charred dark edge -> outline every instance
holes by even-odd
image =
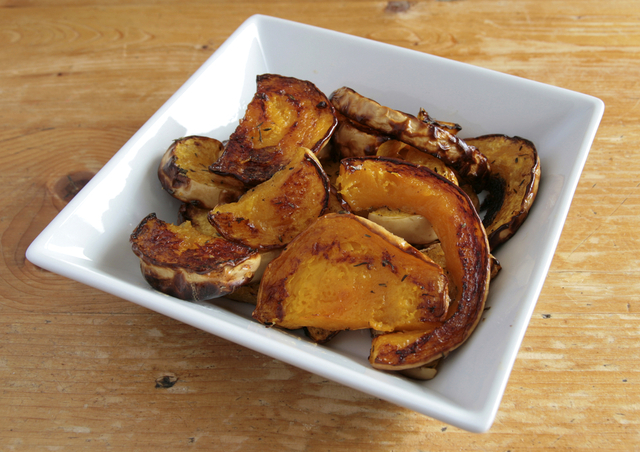
[[[157,175],[163,189],[173,196],[175,191],[174,189],[189,185],[190,180],[181,173],[179,168],[176,163],[177,157],[172,155],[163,165],[159,165]],[[161,160],[161,162],[168,153],[174,152],[178,144],[179,140],[175,140],[165,152]]]
[[[246,254],[237,258],[231,259],[218,263],[214,266],[210,266],[206,267],[202,270],[192,270],[180,265],[179,263],[167,263],[150,258],[142,252],[136,243],[132,243],[132,250],[135,255],[149,265],[171,269],[179,269],[189,273],[200,275],[205,275],[213,271],[217,271],[227,266],[236,267],[256,255],[259,252],[239,243],[233,243],[240,248],[244,248],[248,251]]]
[[[178,197],[175,193],[175,189],[189,186],[192,181],[181,172],[181,168],[176,164],[177,156],[173,154],[164,165],[159,165],[157,173],[160,183],[163,189],[172,196],[177,199],[184,202],[190,202],[199,207],[207,208],[200,200],[189,200]],[[197,140],[210,140],[219,141],[213,138],[200,135],[191,135],[175,139],[166,151],[161,160],[162,160],[167,153],[174,152],[177,146],[190,139]]]
[[[452,130],[457,133],[462,130],[462,126],[456,123],[449,122],[447,123],[443,122],[433,119],[425,109],[421,108],[419,112],[418,119],[427,124],[433,124],[447,131]]]
[[[131,234],[130,237],[130,243],[134,243],[142,232],[146,226],[146,224],[150,221],[158,219],[156,213],[151,213],[144,217]]]
[[[163,220],[158,219],[155,213],[151,213],[144,218],[134,230],[130,236],[130,241],[132,250],[136,256],[148,264],[169,269],[182,269],[190,273],[203,275],[226,266],[231,266],[235,267],[239,265],[258,254],[258,251],[240,243],[233,242],[234,246],[246,250],[246,254],[233,259],[229,259],[225,261],[221,262],[214,266],[209,266],[208,270],[198,271],[189,270],[177,263],[168,263],[156,260],[151,258],[142,252],[136,242],[139,236],[143,231],[147,223],[153,220],[163,222]]]
[[[486,211],[483,220],[483,224],[485,228],[489,227],[501,209],[505,199],[505,193],[506,181],[498,174],[490,176],[486,189],[487,191],[487,195],[480,207],[480,211]]]
[[[142,271],[144,278],[152,288],[164,294],[169,295],[187,301],[202,301],[221,297],[229,294],[235,289],[235,285],[206,283],[207,282],[194,283],[187,281],[182,273],[176,273],[173,278],[158,278],[151,275],[147,272]]]
[[[264,100],[266,93],[258,91],[261,81],[276,77],[286,80],[290,80],[300,82],[305,85],[305,90],[313,91],[321,96],[333,115],[333,121],[331,126],[322,138],[316,142],[310,150],[315,154],[329,141],[338,124],[337,111],[326,95],[314,84],[307,80],[303,80],[276,74],[261,74],[256,77],[256,81],[258,89],[252,101],[257,98]],[[232,177],[241,182],[246,188],[250,188],[268,180],[274,174],[286,166],[288,162],[278,166],[274,166],[269,175],[258,177],[262,173],[259,171],[247,171],[243,167],[241,172],[232,172],[231,169],[218,165],[214,162],[208,169],[217,175]],[[219,160],[223,160],[226,149],[225,148]],[[260,104],[264,109],[264,103]]]
[[[341,208],[341,209],[338,213],[342,214],[347,213],[353,213],[350,206],[348,204],[343,198],[339,192],[336,187],[330,184],[329,187],[330,192],[329,199],[332,195],[335,196]],[[320,216],[323,216],[329,213],[331,213],[330,208],[330,198],[326,208],[321,212]]]
[[[487,211],[483,220],[483,224],[487,229],[494,220],[504,203],[506,182],[502,176],[498,174],[494,174],[489,178],[488,195],[480,209]],[[489,244],[492,251],[496,249],[511,238],[518,230],[522,225],[528,216],[529,212],[524,210],[521,205],[519,213],[513,217],[510,221],[502,225],[488,235]],[[472,140],[482,140],[496,138],[500,138],[507,139],[512,142],[521,142],[531,148],[535,157],[535,164],[532,168],[531,173],[531,179],[527,185],[526,190],[528,192],[532,191],[536,183],[536,175],[541,164],[535,144],[531,141],[525,138],[518,136],[510,136],[502,134],[488,134],[477,137]],[[503,237],[499,234],[506,230],[510,230],[509,234]]]
[[[283,300],[287,299],[288,293],[286,286],[286,282],[295,271],[300,264],[299,258],[296,265],[291,267],[291,271],[284,276],[272,282],[269,282],[269,277],[272,270],[277,274],[277,270],[273,270],[280,264],[282,254],[268,264],[259,287],[256,303],[256,307],[252,313],[252,318],[261,323],[268,326],[272,326],[282,321],[284,314]],[[275,301],[275,306],[272,305],[274,299]],[[268,309],[262,307],[267,305]]]
[[[323,183],[325,195],[322,202],[322,208],[320,212],[319,216],[321,216],[325,213],[329,206],[330,195],[331,191],[331,186],[329,178],[325,171],[320,162],[305,153],[304,157],[307,162],[311,163],[319,176]]]

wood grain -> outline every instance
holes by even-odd
[[[501,451],[538,450],[639,450],[640,438],[640,257],[639,221],[640,183],[640,8],[636,0],[512,0],[471,0],[391,2],[353,1],[208,1],[0,0],[0,180],[5,188],[0,203],[0,450],[211,450],[374,451],[482,450]],[[417,50],[594,95],[606,103],[606,112],[587,161],[548,276],[516,362],[496,421],[489,433],[479,435],[468,433],[300,370],[119,299],[35,267],[24,258],[25,249],[85,180],[99,169],[244,20],[254,13],[268,14]]]

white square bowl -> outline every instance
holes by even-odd
[[[522,340],[546,276],[583,167],[605,106],[594,97],[397,47],[266,16],[250,17],[124,146],[31,244],[26,257],[38,266],[128,300],[231,341],[364,392],[470,431],[483,432],[491,428]],[[251,306],[222,299],[196,305],[153,291],[141,277],[138,258],[130,250],[129,235],[142,218],[152,211],[166,221],[175,221],[179,203],[161,190],[156,173],[159,159],[174,138],[191,135],[207,135],[224,141],[233,131],[255,91],[256,74],[275,73],[312,81],[327,95],[345,85],[387,106],[414,114],[423,106],[434,118],[460,123],[462,138],[494,133],[520,136],[534,141],[541,159],[542,177],[537,199],[528,218],[516,236],[496,252],[504,269],[491,285],[485,317],[469,340],[442,363],[437,378],[423,382],[372,369],[367,362],[370,343],[369,331],[343,333],[326,346],[315,345],[302,336],[264,327],[251,319]]]

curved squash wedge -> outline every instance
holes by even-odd
[[[233,176],[249,187],[265,181],[289,162],[298,147],[306,147],[317,155],[329,140],[337,123],[334,108],[325,95],[311,82],[273,74],[266,74],[257,76],[257,90],[235,132],[231,135],[222,155],[210,168],[215,173],[228,176]]]
[[[260,265],[261,257],[258,252],[238,244],[230,242],[220,237],[212,237],[197,231],[188,221],[177,226],[160,220],[152,213],[143,219],[130,236],[130,242],[134,253],[138,256],[142,273],[147,282],[155,289],[161,292],[181,299],[193,301],[205,300],[222,296],[232,292],[237,287],[250,281]]]
[[[470,144],[476,146],[491,161],[491,173],[488,188],[489,193],[481,208],[487,208],[484,221],[492,251],[514,235],[526,219],[537,194],[540,177],[540,161],[534,143],[523,138],[494,134],[466,140]]]
[[[447,270],[451,276],[449,283],[456,285],[457,295],[450,305],[447,320],[422,331],[404,331],[380,335],[374,338],[369,360],[373,367],[381,369],[398,370],[421,366],[437,359],[464,343],[477,325],[482,313],[489,286],[491,265],[488,241],[482,222],[467,195],[458,187],[428,169],[394,159],[375,157],[343,159],[338,183],[340,194],[355,212],[386,207],[424,216],[432,225],[441,242],[445,257]]]
[[[209,213],[209,220],[224,238],[253,248],[264,250],[284,247],[294,237],[317,219],[328,207],[330,195],[329,180],[320,163],[311,151],[301,147],[296,150],[293,160],[270,179],[249,190],[236,203],[220,204]]]
[[[406,242],[366,219],[352,214],[327,214],[319,219],[291,242],[278,258],[274,259],[266,269],[259,289],[257,306],[252,316],[261,323],[291,329],[310,327],[331,331],[373,328],[380,331],[421,330],[429,323],[443,320],[447,314],[448,302],[447,280],[441,268]]]

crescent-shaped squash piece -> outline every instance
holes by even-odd
[[[329,140],[337,124],[334,108],[324,94],[312,82],[273,74],[265,74],[257,76],[257,87],[256,92],[236,130],[231,136],[219,160],[211,165],[211,170],[217,174],[233,176],[248,186],[253,186],[266,180],[288,163],[298,147],[306,147],[317,155]]]
[[[143,219],[130,236],[130,241],[134,254],[139,258],[141,271],[147,282],[156,290],[181,299],[192,301],[206,300],[227,295],[237,287],[249,282],[254,276],[260,265],[261,257],[257,251],[235,243],[230,242],[221,237],[211,237],[196,230],[189,221],[176,225],[162,221],[153,212]]]
[[[441,268],[409,244],[372,222],[356,215],[331,213],[320,218],[291,242],[278,258],[274,259],[266,269],[259,289],[257,306],[252,316],[261,323],[291,329],[310,327],[331,331],[373,328],[380,331],[423,330],[426,324],[443,320],[448,310],[447,280]]]
[[[291,161],[271,178],[246,192],[237,202],[217,205],[209,214],[209,220],[224,238],[253,248],[264,250],[284,247],[294,237],[317,219],[327,208],[330,196],[329,180],[320,163],[311,151],[302,147],[297,149]]]
[[[467,140],[467,143],[477,147],[491,161],[491,173],[488,188],[489,193],[482,206],[487,209],[484,220],[492,251],[508,240],[516,233],[527,217],[537,194],[540,178],[540,162],[535,145],[530,141],[523,138],[494,134]]]
[[[488,240],[480,218],[467,195],[458,187],[426,168],[393,159],[377,157],[343,159],[338,183],[341,196],[355,212],[386,207],[424,216],[432,225],[441,242],[445,257],[447,270],[451,278],[449,283],[456,285],[456,297],[450,304],[448,318],[442,323],[421,331],[396,332],[377,336],[373,340],[369,361],[374,368],[396,370],[421,366],[441,357],[465,342],[477,325],[482,313],[489,286],[491,265]]]

